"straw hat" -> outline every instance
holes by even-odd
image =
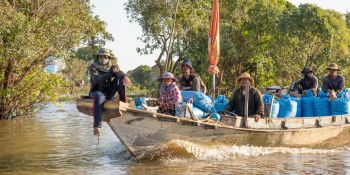
[[[335,63],[330,63],[327,68],[327,70],[340,70],[339,66]]]
[[[239,83],[241,79],[248,79],[252,85],[254,82],[254,81],[251,77],[249,73],[245,72],[243,73],[240,74],[240,75],[236,80],[237,83]]]

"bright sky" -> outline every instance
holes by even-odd
[[[113,42],[107,42],[106,48],[113,50],[113,53],[118,57],[118,61],[120,66],[124,71],[128,71],[133,69],[140,65],[146,65],[153,66],[157,57],[157,53],[152,55],[141,55],[135,51],[137,47],[142,47],[143,43],[137,40],[137,37],[141,37],[142,33],[141,27],[136,23],[130,23],[127,16],[124,6],[127,0],[92,0],[91,4],[95,6],[93,10],[95,14],[100,16],[101,19],[107,23],[107,31],[111,33],[116,40]],[[287,0],[298,6],[301,3],[310,3],[315,4],[325,9],[332,9],[340,12],[345,13],[350,10],[350,0]]]

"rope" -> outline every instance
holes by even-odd
[[[96,148],[98,148],[100,139],[98,138],[101,136],[97,135],[97,141]]]

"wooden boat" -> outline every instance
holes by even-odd
[[[237,117],[222,115],[222,121],[217,123],[198,120],[196,121],[186,118],[182,118],[136,109],[131,106],[128,107],[116,101],[107,101],[104,106],[105,111],[104,114],[105,120],[127,150],[130,154],[136,158],[144,157],[150,149],[167,142],[178,139],[203,144],[252,145],[256,146],[283,147],[329,148],[350,144],[350,115],[346,115],[319,117],[295,118],[262,119],[256,123],[253,118],[248,118],[248,128],[242,128],[242,117]],[[92,100],[86,99],[77,100],[77,107],[79,111],[92,116]],[[117,110],[121,110],[123,114],[120,117]]]

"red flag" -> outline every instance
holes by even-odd
[[[209,33],[208,50],[208,56],[210,65],[208,69],[209,72],[212,73],[216,73],[219,71],[217,67],[218,61],[219,61],[220,51],[220,42],[219,23],[219,0],[214,0],[213,3],[213,7],[211,16]]]

